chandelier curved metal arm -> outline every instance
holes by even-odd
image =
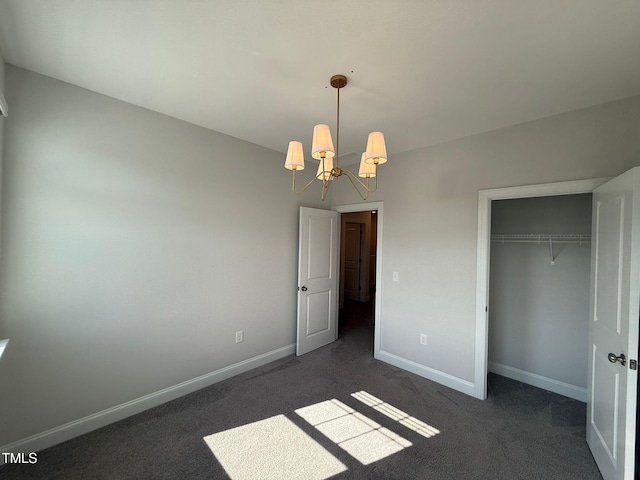
[[[310,186],[317,180],[315,177],[310,180],[301,190],[297,191],[295,187],[296,185],[296,173],[297,169],[293,169],[295,170],[292,170],[293,174],[292,186],[292,190],[294,194],[299,195],[303,193]]]
[[[330,79],[331,86],[337,89],[337,117],[336,146],[335,150],[328,125],[321,124],[314,126],[312,148],[312,157],[320,161],[316,175],[300,190],[296,190],[296,171],[304,169],[304,160],[302,143],[298,141],[290,141],[285,162],[285,168],[293,171],[292,190],[298,196],[306,190],[317,180],[322,182],[322,198],[324,202],[328,190],[333,180],[345,174],[361,198],[366,201],[370,193],[375,192],[377,188],[377,166],[387,162],[386,146],[382,132],[371,132],[368,138],[367,147],[361,158],[358,176],[349,170],[343,170],[339,166],[340,112],[340,89],[347,85],[347,78],[343,75],[335,75]],[[375,178],[374,187],[370,186],[370,178]],[[366,178],[366,183],[362,181],[357,177]]]
[[[299,195],[301,194],[310,186],[317,180],[322,181],[323,185],[322,196],[322,200],[324,201],[327,192],[331,181],[341,175],[333,174],[337,170],[342,170],[333,168],[329,171],[325,170],[325,159],[323,158],[320,163],[316,176],[309,181],[301,190],[297,191],[295,187],[296,185],[296,172],[299,168],[292,168],[293,175],[292,186],[292,190],[294,194]]]
[[[369,193],[374,193],[377,189],[377,176],[373,177],[375,182],[373,188],[369,187],[370,178],[368,176],[366,179],[366,184],[359,179],[355,174],[348,170],[343,170],[343,172],[346,172],[348,178],[360,197],[364,200],[368,200]],[[354,180],[360,184],[364,190],[365,194],[361,193],[360,188],[355,184]]]

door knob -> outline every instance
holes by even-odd
[[[608,360],[612,363],[620,362],[621,365],[624,366],[626,365],[626,358],[624,354],[619,354],[621,355],[617,356],[613,353],[609,353],[608,356]]]
[[[301,289],[301,290],[306,292],[308,290],[306,286],[302,286]]]

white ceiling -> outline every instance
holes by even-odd
[[[332,74],[343,73],[350,83],[341,93],[341,157],[359,158],[370,130],[384,131],[389,155],[616,99],[640,94],[640,0],[214,0],[0,0],[0,42],[6,62],[285,153],[289,140],[302,140],[308,159],[313,125],[327,122],[335,133],[336,90],[327,85]]]

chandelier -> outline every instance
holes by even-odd
[[[311,157],[320,161],[316,174],[301,190],[296,191],[296,172],[305,169],[302,142],[292,140],[289,144],[285,163],[285,167],[293,172],[292,191],[298,195],[303,192],[316,181],[322,182],[322,200],[324,201],[329,187],[334,180],[345,175],[363,200],[367,199],[369,194],[377,189],[377,166],[387,162],[387,155],[383,132],[371,132],[368,137],[366,149],[361,158],[358,176],[348,170],[339,167],[340,110],[340,89],[347,85],[347,78],[343,75],[333,75],[330,80],[331,86],[337,89],[337,109],[336,148],[334,148],[329,126],[325,124],[316,125],[313,130],[312,149]],[[369,185],[372,178],[374,185]],[[364,183],[360,178],[365,179]]]

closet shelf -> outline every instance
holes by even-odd
[[[545,244],[550,243],[577,244],[591,244],[591,234],[494,234],[490,236],[492,242],[505,243],[534,243]]]
[[[495,234],[491,236],[491,241],[495,243],[529,243],[546,244],[549,248],[550,264],[554,266],[557,254],[554,255],[553,246],[554,243],[561,244],[587,245],[591,243],[591,234]]]

